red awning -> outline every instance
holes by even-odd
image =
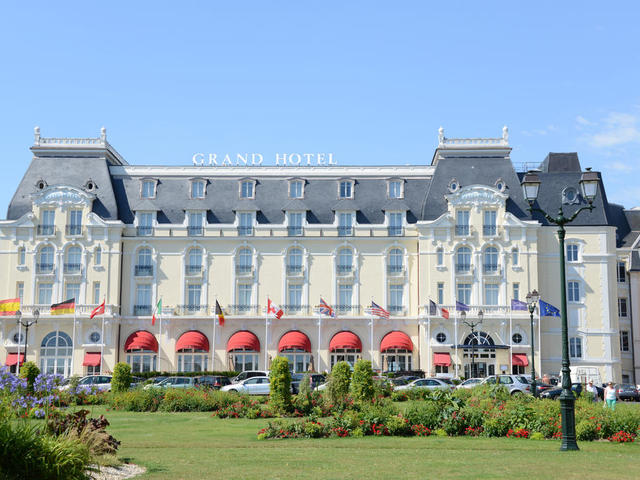
[[[200,332],[195,330],[193,331],[188,331],[181,335],[176,344],[176,352],[185,349],[190,349],[201,350],[209,353],[209,344],[208,340],[206,336]]]
[[[433,356],[433,360],[434,366],[450,366],[451,364],[451,360],[450,353],[442,353],[434,352]]]
[[[154,336],[150,333],[146,331],[138,331],[131,334],[127,339],[125,343],[124,350],[128,352],[132,350],[147,350],[155,352],[159,351],[158,350],[158,345],[157,341]]]
[[[413,345],[411,340],[408,335],[402,332],[398,331],[392,331],[386,335],[382,340],[381,345],[381,352],[384,352],[390,349],[403,349],[409,351],[413,351]]]
[[[6,366],[13,366],[17,364],[18,362],[18,353],[9,353],[7,356],[6,362]],[[20,353],[19,362],[21,366],[24,362],[25,357],[24,353]]]
[[[101,353],[99,352],[85,352],[85,354],[82,366],[87,366],[96,367],[100,365],[101,361]]]
[[[227,351],[240,350],[246,350],[251,351],[260,352],[260,344],[259,340],[256,335],[249,331],[238,331],[231,336],[228,341],[227,346]]]
[[[311,352],[311,344],[309,338],[303,333],[299,331],[291,331],[283,335],[280,340],[278,346],[278,351],[281,352],[284,350],[293,349],[297,349],[302,350],[306,352]]]
[[[353,333],[349,331],[342,331],[335,334],[330,341],[329,350],[333,352],[337,349],[355,349],[362,352],[362,345],[361,341],[358,336]]]
[[[515,354],[512,354],[512,361],[513,365],[518,366],[523,366],[525,367],[529,365],[528,359],[526,354],[517,353],[513,353]]]

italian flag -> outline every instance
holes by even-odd
[[[162,299],[160,298],[153,313],[152,320],[152,326],[154,326],[156,321],[156,316],[161,314],[162,310]]]

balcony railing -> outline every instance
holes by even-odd
[[[152,276],[153,274],[153,266],[151,265],[135,265],[135,276]]]
[[[252,236],[253,234],[253,227],[251,226],[241,226],[237,228],[237,232],[239,236]]]
[[[287,304],[280,306],[287,315],[304,314],[310,314],[310,305],[292,304]]]
[[[297,276],[302,274],[303,272],[303,266],[301,265],[287,265],[286,268],[287,275],[292,276]]]
[[[187,229],[188,236],[202,236],[204,233],[204,227],[202,226],[188,226]]]
[[[466,236],[470,234],[470,226],[468,225],[456,225],[455,228],[455,235],[460,236]]]
[[[208,305],[196,304],[189,304],[185,305],[176,305],[176,312],[180,315],[207,315],[208,311]]]
[[[288,234],[288,236],[299,236],[303,235],[303,228],[300,226],[290,226],[287,228]]]
[[[37,225],[37,235],[40,236],[51,236],[55,234],[55,226],[53,225]]]
[[[351,226],[341,226],[339,227],[338,228],[338,235],[341,236],[353,236],[353,227]]]
[[[36,266],[36,273],[43,274],[49,273],[53,273],[54,264],[52,263],[37,263]]]
[[[402,265],[387,265],[387,273],[391,275],[399,275],[403,273],[404,271],[404,266]]]
[[[351,265],[336,265],[336,270],[339,275],[346,275],[351,274],[353,270],[353,266]]]
[[[456,263],[455,265],[455,269],[456,273],[470,273],[471,271],[471,264],[469,263]]]
[[[360,305],[353,305],[345,304],[343,305],[336,305],[334,308],[337,314],[342,315],[357,315],[360,313],[360,309],[361,309]]]
[[[483,266],[483,273],[486,274],[497,274],[499,271],[498,264],[494,263],[485,263]]]
[[[152,226],[137,226],[136,231],[138,236],[149,236],[153,235],[154,230]]]
[[[152,307],[149,305],[134,305],[134,315],[138,316],[151,315],[152,311]]]
[[[483,225],[483,236],[496,236],[497,234],[497,226],[495,225]]]
[[[66,235],[71,236],[81,236],[83,232],[83,230],[82,225],[72,224],[68,224],[65,228]]]
[[[199,275],[202,271],[202,265],[185,265],[185,274],[188,275]]]
[[[404,228],[401,226],[391,226],[387,228],[388,232],[388,236],[402,236],[404,232]]]
[[[225,308],[225,312],[231,315],[249,315],[258,313],[259,305],[239,304],[235,305],[229,305]]]
[[[391,315],[403,315],[405,311],[405,307],[400,305],[388,305],[388,310]]]
[[[77,274],[81,273],[81,264],[79,263],[64,263],[64,265],[63,270],[65,274]]]
[[[239,275],[248,275],[252,274],[253,270],[253,266],[251,265],[242,265],[236,264],[235,269],[236,274]]]

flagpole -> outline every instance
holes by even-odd
[[[318,336],[317,353],[317,357],[316,368],[319,373],[320,371],[320,353],[321,337],[322,317],[320,313],[318,313]]]
[[[216,334],[216,328],[217,314],[214,310],[214,314],[212,317],[213,322],[212,331],[212,336],[211,357],[211,371],[215,371],[215,356]],[[216,306],[218,305],[217,297],[215,298]]]
[[[103,311],[102,315],[101,334],[101,340],[100,361],[100,374],[104,373],[103,372],[103,362],[104,346],[105,342],[104,333],[104,317],[105,313]]]
[[[22,322],[19,321],[18,324],[19,324],[18,341],[18,348],[16,370],[16,375],[20,375],[20,361],[21,341],[21,332]],[[25,348],[25,359],[26,357],[26,346]]]
[[[455,373],[456,377],[459,377],[458,366],[458,313],[456,309],[456,313],[454,318],[455,340],[455,354],[456,358],[455,369]],[[471,374],[473,374],[472,371]]]
[[[74,301],[74,307],[73,324],[72,333],[73,337],[72,342],[72,348],[71,369],[71,374],[72,376],[74,372],[75,362],[76,338],[76,313],[75,298]]]
[[[162,327],[162,315],[160,311],[158,311],[159,317],[159,332],[158,337],[159,341],[158,354],[158,368],[161,372],[162,371],[161,366],[161,349],[162,341],[161,343]]]
[[[268,309],[269,303],[269,296],[268,294],[268,299],[267,306],[265,310],[265,339],[264,352],[265,350],[264,359],[264,371],[268,370],[268,323],[269,307]]]
[[[513,334],[512,317],[512,313],[513,309],[511,303],[509,310],[509,350],[510,354],[509,359],[510,372],[513,372]]]
[[[431,304],[429,304],[428,312],[427,317],[427,330],[426,334],[425,343],[427,347],[427,376],[431,376],[431,359],[432,355],[431,352],[430,337],[431,315]]]
[[[539,378],[543,377],[542,376],[542,367],[541,354],[542,350],[541,339],[542,341],[541,332],[541,325],[540,310],[538,307],[538,342],[537,342],[539,354]],[[534,349],[533,354],[535,357],[535,351]]]

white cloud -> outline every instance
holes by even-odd
[[[590,135],[588,138],[589,143],[595,147],[608,147],[631,143],[640,142],[640,130],[637,125],[639,121],[638,117],[634,115],[626,113],[612,112],[603,120],[604,127],[601,132]]]
[[[581,126],[592,126],[597,124],[595,123],[590,121],[584,117],[580,115],[579,114],[576,118],[576,122]]]
[[[607,165],[607,167],[612,170],[620,172],[627,173],[632,171],[635,169],[630,165],[619,161],[615,161]]]

